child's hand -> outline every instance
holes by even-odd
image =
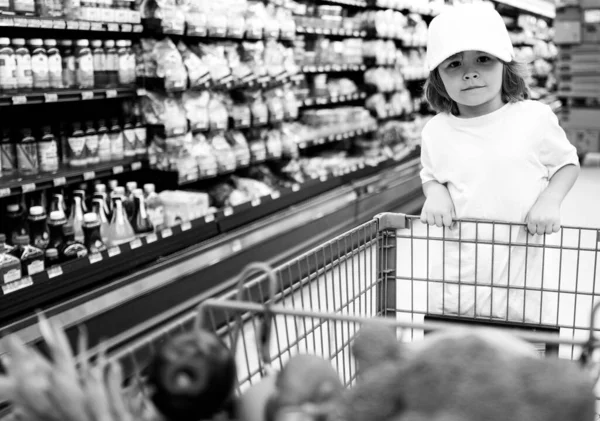
[[[429,188],[426,201],[423,207],[420,219],[424,224],[435,225],[439,227],[451,227],[452,223],[456,216],[453,202],[447,188],[444,185],[438,184]]]
[[[549,234],[558,232],[561,226],[560,215],[560,201],[554,197],[542,194],[531,209],[525,220],[528,230],[532,234]]]

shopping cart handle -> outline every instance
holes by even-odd
[[[404,229],[408,228],[408,221],[405,214],[399,213],[384,212],[379,214],[375,215],[374,219],[378,220],[378,231]]]

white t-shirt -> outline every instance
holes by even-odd
[[[508,104],[487,115],[466,119],[442,112],[428,122],[422,131],[422,183],[434,180],[447,186],[455,207],[457,218],[514,222],[523,223],[529,211],[554,174],[563,167],[570,164],[579,165],[575,147],[571,145],[550,106],[534,101],[529,100]],[[524,227],[482,223],[463,223],[453,230],[429,229],[429,235],[443,237],[446,241],[428,241],[429,279],[443,280],[444,284],[432,284],[429,296],[429,311],[534,322],[545,321],[541,309],[544,299],[541,293],[543,268],[541,248],[519,246],[514,244],[541,244],[542,236],[529,236]],[[513,246],[501,245],[510,242]]]

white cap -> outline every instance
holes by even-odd
[[[155,191],[155,185],[152,183],[148,183],[143,185],[144,189],[144,190],[147,194],[154,193]]]
[[[428,70],[432,71],[445,60],[455,54],[465,51],[481,51],[492,55],[505,62],[511,62],[514,58],[514,49],[504,21],[498,12],[489,3],[473,3],[469,4],[462,4],[450,7],[433,19],[428,28],[427,59]]]
[[[93,223],[97,221],[98,219],[96,214],[92,212],[93,213],[88,213],[84,214],[84,218],[83,219],[84,223]]]
[[[43,214],[44,212],[44,210],[42,206],[32,206],[30,209],[30,215],[33,216],[39,216]]]

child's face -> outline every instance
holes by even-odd
[[[503,75],[503,63],[494,56],[478,51],[467,51],[453,55],[438,66],[439,73],[445,88],[452,100],[456,102],[461,116],[472,117],[486,114],[500,108],[503,104],[501,94]]]

